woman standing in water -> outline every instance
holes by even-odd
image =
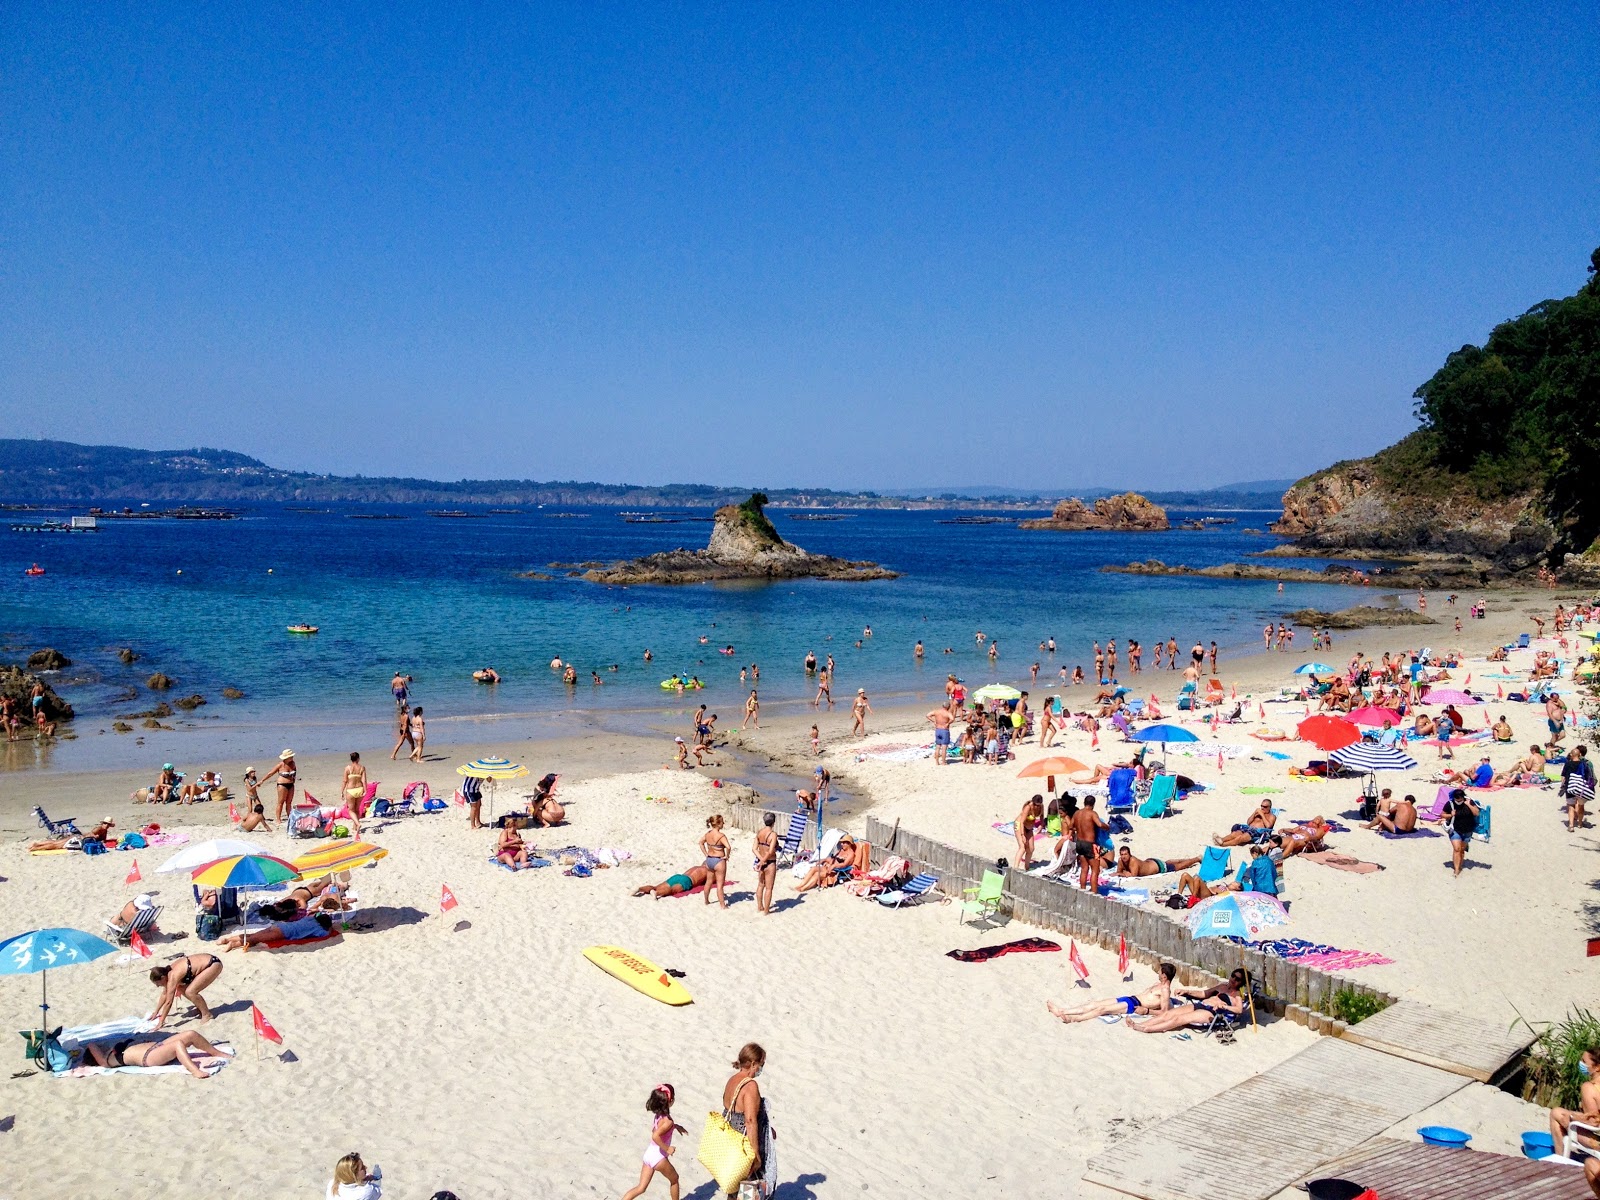
[[[297,774],[297,768],[293,750],[285,748],[280,755],[278,763],[261,782],[277,779],[277,793],[275,819],[282,821],[288,819],[292,806]]]
[[[767,1053],[759,1044],[751,1042],[741,1047],[734,1064],[734,1074],[727,1080],[723,1092],[723,1109],[729,1123],[748,1138],[756,1155],[745,1181],[758,1183],[762,1197],[770,1197],[776,1184],[775,1138],[766,1104],[756,1081],[764,1069]]]

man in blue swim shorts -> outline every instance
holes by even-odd
[[[934,725],[934,757],[935,765],[944,765],[951,739],[950,730],[952,715],[949,706],[942,706],[927,714],[927,719]]]

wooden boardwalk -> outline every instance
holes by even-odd
[[[1384,1200],[1593,1200],[1581,1169],[1570,1165],[1554,1165],[1511,1156],[1430,1146],[1418,1142],[1378,1139],[1313,1171],[1306,1178],[1343,1178],[1374,1190]]]
[[[1481,1082],[1490,1082],[1528,1048],[1534,1036],[1524,1029],[1509,1033],[1507,1026],[1437,1009],[1412,1001],[1402,1001],[1345,1030],[1343,1039]]]
[[[1109,1148],[1087,1164],[1084,1180],[1148,1200],[1267,1200],[1330,1161],[1342,1157],[1412,1114],[1433,1105],[1466,1085],[1466,1077],[1327,1037],[1283,1063]]]

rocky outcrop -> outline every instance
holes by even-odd
[[[45,648],[30,654],[27,663],[28,669],[35,671],[51,671],[60,670],[72,665],[72,661],[64,654],[52,648]]]
[[[679,584],[718,581],[811,578],[853,581],[896,578],[898,573],[873,563],[812,554],[784,540],[763,512],[767,497],[757,492],[741,504],[717,508],[707,549],[696,551],[680,549],[607,565],[590,567],[579,576],[588,581],[609,584]]]
[[[1319,627],[1345,630],[1381,626],[1388,627],[1438,624],[1435,620],[1417,611],[1396,606],[1380,607],[1361,605],[1333,612],[1311,609],[1303,609],[1287,614],[1287,619],[1298,626],[1313,628]]]
[[[230,700],[237,700],[245,698],[245,694],[242,690],[229,686],[222,687],[221,693],[224,698]]]
[[[1422,476],[1412,477],[1387,468],[1382,456],[1342,463],[1298,482],[1283,497],[1283,516],[1271,526],[1273,532],[1297,538],[1293,549],[1306,554],[1352,551],[1465,555],[1504,574],[1526,571],[1543,561],[1557,542],[1556,530],[1539,514],[1536,491],[1486,502],[1464,486],[1435,478],[1431,487]]]
[[[1060,501],[1049,518],[1019,521],[1019,528],[1028,529],[1072,531],[1113,531],[1124,532],[1169,530],[1170,524],[1166,511],[1138,493],[1130,492],[1096,500],[1092,508],[1076,497]]]
[[[1365,570],[1331,564],[1320,570],[1257,564],[1230,563],[1196,568],[1153,560],[1101,567],[1102,572],[1160,576],[1196,576],[1223,579],[1295,582],[1428,589],[1482,587],[1493,583],[1493,576],[1479,565],[1468,562],[1433,562],[1409,565],[1397,569],[1377,566]]]
[[[31,696],[35,685],[41,685],[43,689],[42,706],[46,720],[53,722],[71,719],[74,715],[73,707],[59,696],[46,682],[33,673],[15,665],[0,667],[0,693],[16,703],[18,713],[26,721],[32,718]]]
[[[152,690],[167,690],[174,686],[175,681],[164,673],[156,672],[147,678],[146,685]]]
[[[117,657],[122,663],[130,665],[141,657],[131,647],[123,647],[117,651]]]
[[[205,698],[199,694],[193,694],[191,696],[180,698],[174,702],[178,708],[187,711],[191,711],[206,704]]]

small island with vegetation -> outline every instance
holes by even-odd
[[[1064,499],[1056,505],[1050,517],[1019,521],[1018,528],[1030,530],[1138,532],[1169,530],[1170,524],[1166,510],[1139,493],[1129,492],[1097,499],[1091,508],[1078,498]]]
[[[678,549],[571,573],[587,581],[609,584],[679,584],[742,580],[817,579],[859,581],[897,578],[898,573],[871,562],[849,560],[811,553],[784,540],[764,512],[769,497],[758,491],[741,503],[724,505],[715,511],[710,539],[705,550]]]

